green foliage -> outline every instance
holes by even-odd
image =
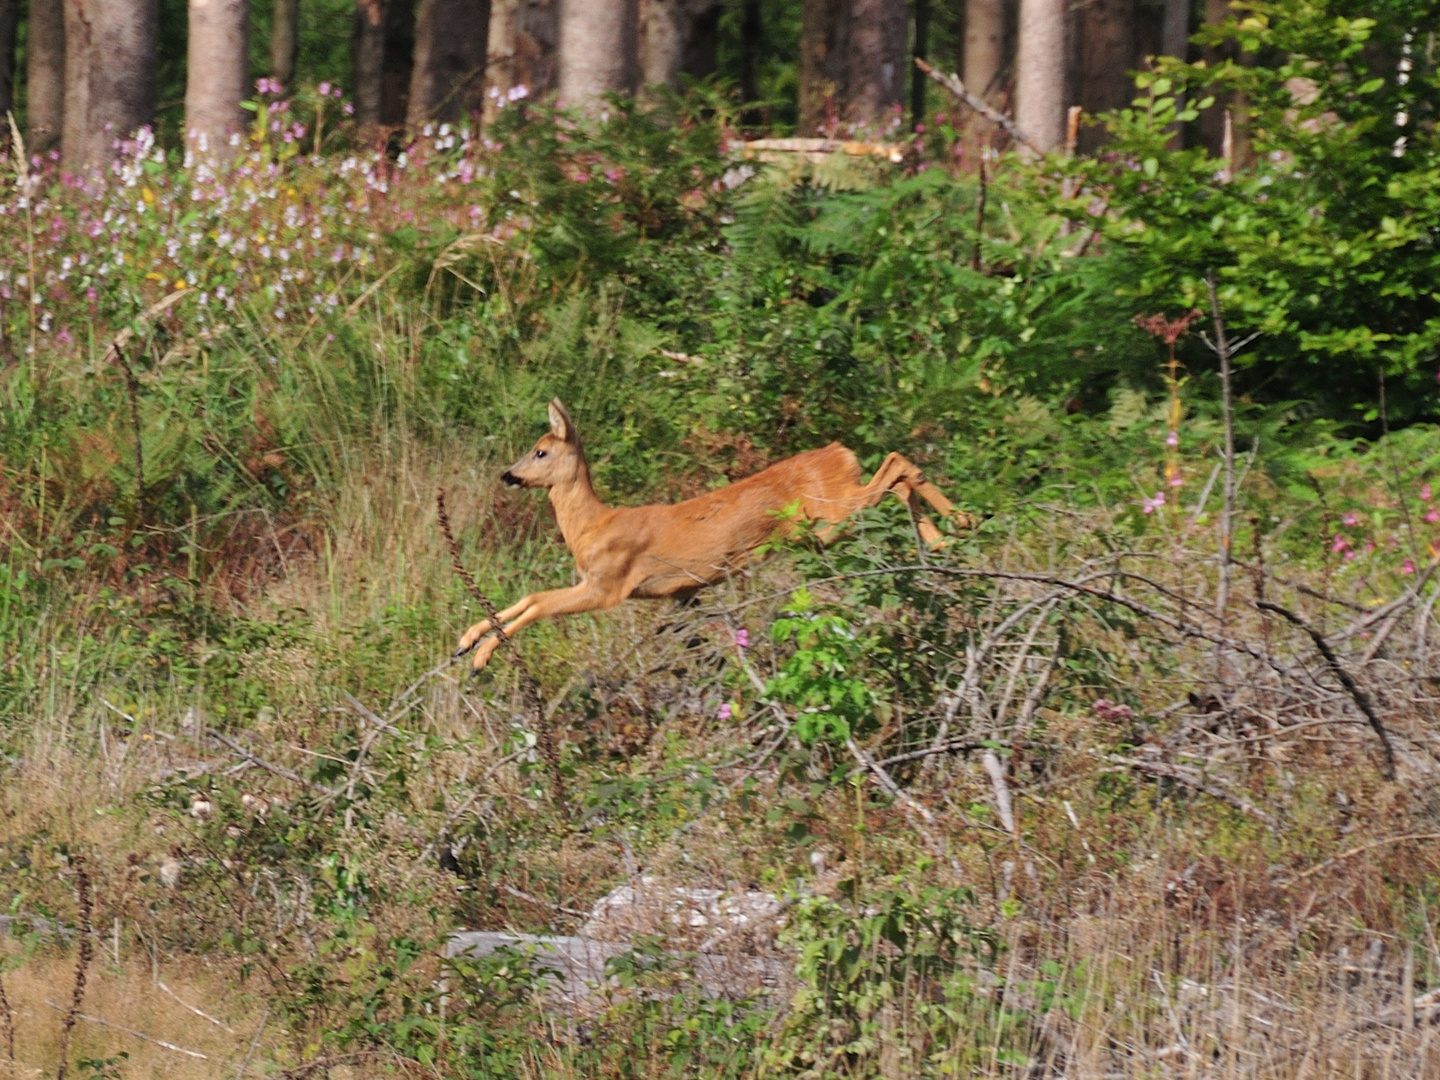
[[[1239,362],[1258,369],[1252,383],[1279,377],[1290,392],[1312,400],[1331,413],[1371,422],[1378,418],[1377,381],[1387,380],[1390,421],[1435,415],[1440,299],[1434,288],[1440,266],[1435,237],[1440,236],[1440,145],[1434,120],[1440,113],[1440,77],[1422,42],[1440,14],[1434,3],[1279,0],[1238,6],[1237,14],[1201,36],[1208,43],[1234,42],[1258,63],[1188,64],[1166,57],[1136,80],[1142,94],[1131,107],[1102,118],[1113,136],[1105,154],[1074,166],[1083,183],[1068,212],[1102,228],[1110,243],[1131,255],[1129,295],[1158,307],[1210,309],[1205,280],[1213,276],[1232,340],[1258,334]],[[1168,150],[1174,127],[1230,100],[1241,100],[1236,119],[1249,143],[1248,159],[1227,164],[1198,149]]]

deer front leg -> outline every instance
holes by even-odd
[[[475,646],[483,637],[494,629],[494,624],[489,618],[473,625],[463,634],[453,657],[462,656]],[[520,614],[542,594],[528,594],[512,606],[497,613],[497,618],[502,625]]]
[[[543,592],[526,598],[529,603],[513,620],[504,625],[505,637],[513,637],[517,632],[538,619],[554,616],[611,608],[624,598],[624,592],[604,589],[588,582],[574,587]],[[498,635],[485,640],[477,649],[472,663],[473,670],[477,673],[485,668],[500,644]]]

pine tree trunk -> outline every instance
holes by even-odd
[[[556,0],[492,0],[486,79],[485,121],[492,121],[500,100],[514,88],[524,87],[527,95],[538,99],[555,90],[556,48],[558,33]]]
[[[998,98],[1005,57],[1006,19],[1006,0],[967,0],[962,77],[967,87],[975,93],[993,102]]]
[[[380,123],[383,89],[385,50],[385,0],[357,0],[352,41],[355,118],[360,127],[372,127]]]
[[[30,0],[27,40],[27,141],[30,152],[36,154],[45,153],[59,146],[63,128],[65,84],[65,28],[63,0]]]
[[[639,59],[642,85],[678,88],[682,72],[701,77],[714,71],[720,3],[716,0],[639,0]]]
[[[638,47],[638,0],[564,0],[561,10],[559,41],[559,95],[562,103],[589,111],[597,108],[603,95],[612,91],[634,91],[639,78]]]
[[[918,59],[928,60],[931,7],[930,0],[914,0],[914,27],[913,56]],[[912,82],[911,103],[912,127],[918,128],[924,122],[926,115],[926,99],[929,80],[921,70],[912,64],[909,69]]]
[[[1177,57],[1183,60],[1187,58],[1190,32],[1191,0],[1164,0],[1162,39],[1162,51],[1164,55]]]
[[[847,66],[848,115],[852,122],[873,132],[887,130],[900,115],[906,82],[907,5],[903,0],[851,0],[850,9]]]
[[[844,112],[849,6],[847,0],[803,0],[799,82],[799,134],[810,136],[821,134]]]
[[[387,127],[399,127],[406,122],[414,62],[416,39],[416,0],[385,0],[385,36],[382,75],[382,95],[380,109],[380,123]]]
[[[407,123],[413,130],[430,120],[457,121],[479,110],[483,104],[485,67],[491,12],[490,0],[421,0],[415,33],[414,67],[409,94]]]
[[[16,34],[18,22],[19,8],[18,0],[0,0],[0,112],[10,112],[13,108],[16,65]]]
[[[288,89],[292,86],[296,71],[299,22],[298,0],[275,0],[270,48],[270,78]]]
[[[740,35],[741,39],[741,63],[740,92],[742,101],[752,102],[760,98],[759,66],[763,36],[763,16],[761,0],[743,0],[742,6]]]
[[[1016,121],[1018,126],[1040,149],[1049,152],[1062,144],[1065,114],[1066,56],[1066,0],[1021,0],[1017,49]]]
[[[413,65],[415,21],[414,0],[357,0],[352,45],[356,119],[361,126],[399,126],[405,122]]]
[[[156,88],[158,12],[158,0],[65,0],[65,88],[62,154],[66,167],[74,171],[105,167],[114,159],[116,142],[127,139],[153,120]]]
[[[1094,115],[1126,106],[1135,95],[1135,88],[1130,74],[1139,64],[1136,38],[1137,6],[1135,0],[1092,0],[1082,11],[1080,19],[1079,86],[1079,103],[1087,113]],[[1097,148],[1104,138],[1104,132],[1095,126],[1082,131],[1080,149],[1089,152]]]
[[[230,138],[244,129],[240,103],[245,97],[249,79],[248,30],[248,0],[189,0],[187,75],[185,98],[185,135],[188,148],[197,156],[227,160],[235,155]]]

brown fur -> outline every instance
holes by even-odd
[[[548,488],[561,532],[575,559],[581,580],[577,586],[529,595],[498,614],[508,636],[543,617],[607,609],[630,597],[653,599],[682,595],[711,584],[744,565],[758,547],[794,526],[786,514],[794,507],[800,519],[826,523],[818,535],[828,541],[851,512],[875,505],[891,492],[911,506],[924,541],[938,547],[942,534],[922,511],[921,498],[943,516],[951,515],[954,505],[905,457],[891,452],[868,483],[862,483],[858,458],[838,442],[782,460],[745,479],[677,504],[614,509],[603,504],[594,492],[578,434],[558,398],[549,404],[551,430],[503,476],[507,483]],[[500,642],[494,636],[480,643],[495,628],[487,619],[469,628],[460,640],[457,656],[479,645],[472,664],[477,671],[485,667]]]

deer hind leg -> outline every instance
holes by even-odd
[[[586,582],[574,587],[543,592],[525,598],[528,604],[512,621],[506,622],[502,616],[506,638],[512,637],[526,626],[542,618],[611,608],[622,599],[624,594],[617,594],[612,590],[604,590]],[[484,641],[476,650],[472,665],[474,671],[479,672],[486,667],[501,642],[497,634]]]
[[[864,506],[876,506],[887,493],[892,493],[907,504],[915,520],[917,529],[927,546],[937,549],[945,543],[942,535],[921,504],[922,499],[944,518],[950,516],[954,510],[953,503],[924,477],[924,472],[898,452],[893,452],[888,455],[869,483],[862,489]]]

